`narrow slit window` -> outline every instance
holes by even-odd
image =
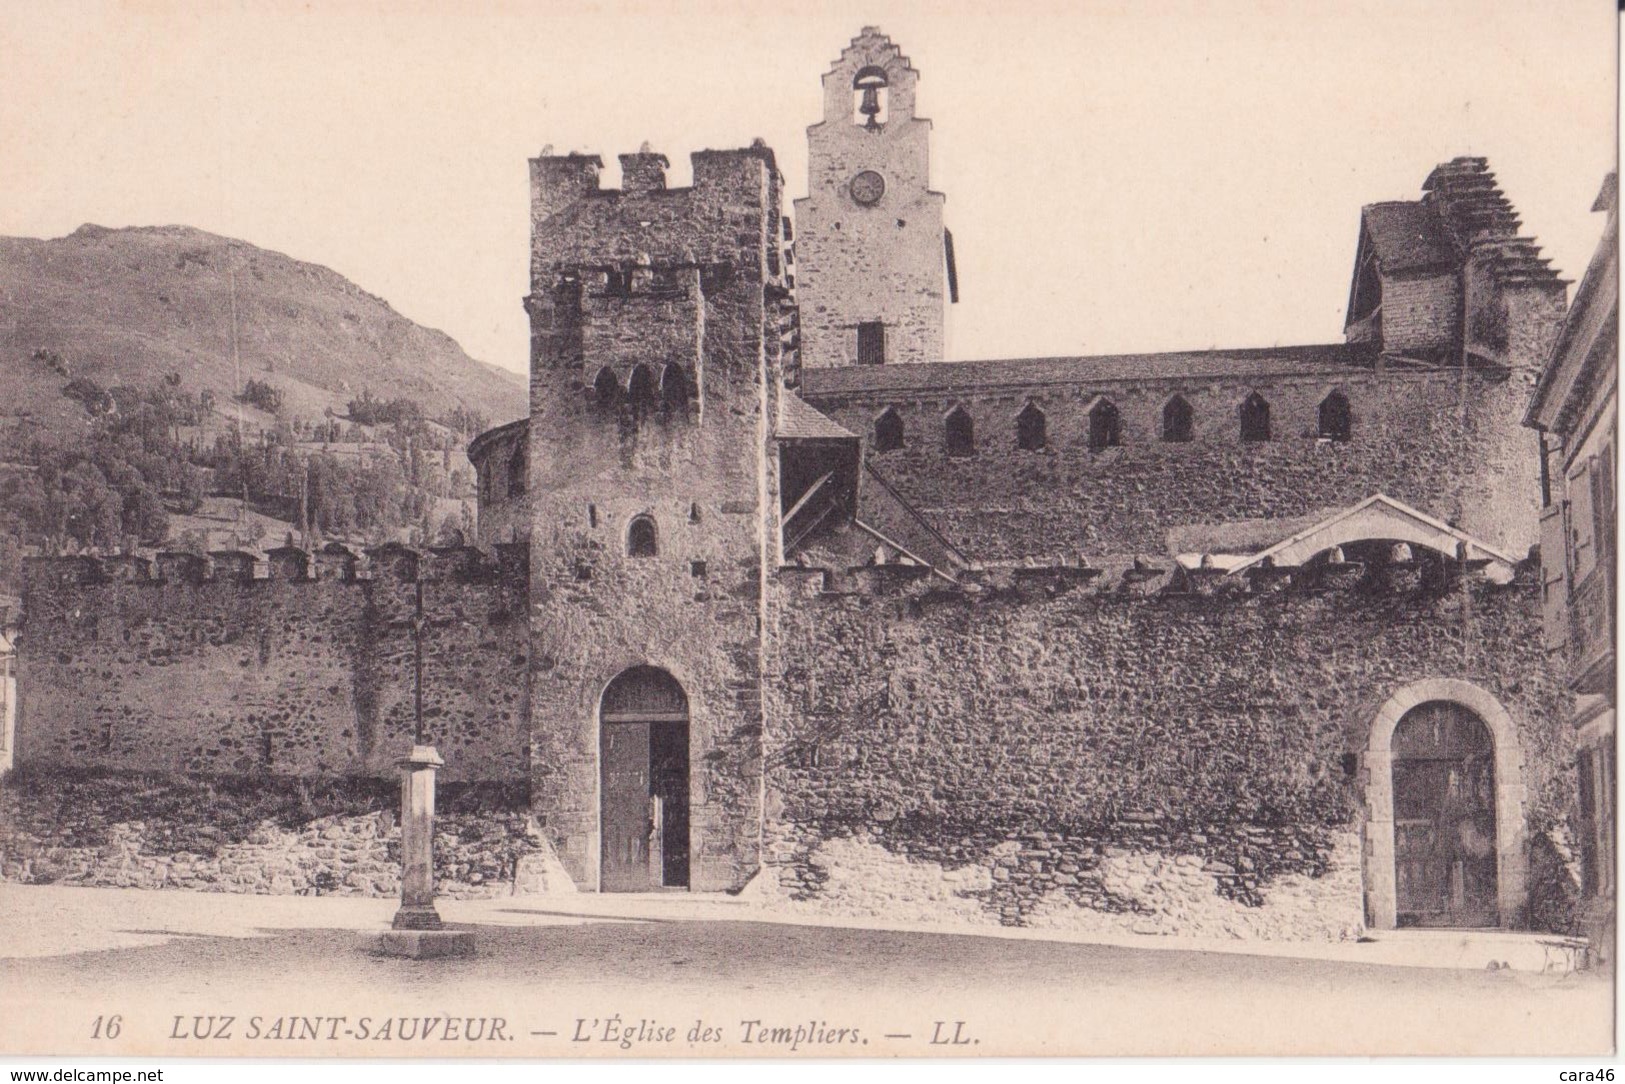
[[[513,450],[508,465],[508,490],[510,496],[525,495],[527,487],[527,449],[525,445],[521,444]]]
[[[1110,400],[1102,399],[1089,411],[1089,446],[1092,451],[1099,451],[1121,444],[1121,421],[1119,411]]]
[[[883,322],[871,321],[858,324],[858,363],[865,365],[879,365],[885,363],[885,330]]]
[[[970,415],[963,408],[957,407],[945,419],[945,448],[948,455],[956,457],[967,457],[975,454],[974,424]]]
[[[1271,438],[1270,406],[1260,394],[1251,393],[1240,407],[1240,430],[1241,440],[1245,442],[1268,442]]]

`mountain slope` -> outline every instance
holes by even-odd
[[[415,398],[430,418],[444,417],[458,407],[483,413],[494,426],[525,412],[525,378],[470,358],[448,335],[416,325],[332,270],[185,226],[108,229],[87,224],[67,237],[49,240],[0,237],[0,423],[24,418],[63,434],[85,424],[84,408],[61,393],[71,378],[89,378],[102,386],[149,385],[174,372],[189,391],[213,390],[220,412],[236,416],[234,399],[249,379],[269,382],[283,393],[284,412],[316,421],[327,407],[342,417],[347,401],[369,388],[378,398]],[[269,421],[250,409],[249,423]],[[234,309],[237,357],[232,356]]]

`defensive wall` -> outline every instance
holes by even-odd
[[[1565,695],[1540,646],[1536,567],[1527,561],[1509,584],[1490,583],[1468,565],[1434,557],[1412,562],[1358,561],[1238,573],[1145,566],[1108,574],[1086,566],[969,571],[954,585],[918,566],[877,566],[838,574],[816,569],[781,569],[769,594],[766,892],[827,913],[927,917],[934,914],[1010,924],[1241,937],[1350,938],[1372,918],[1371,883],[1388,878],[1367,823],[1374,766],[1366,748],[1381,705],[1416,682],[1468,682],[1515,720],[1517,769],[1503,781],[1523,788],[1500,840],[1503,871],[1523,886],[1511,924],[1560,929],[1571,920],[1572,884],[1564,843],[1575,809],[1569,737],[1553,712]]]
[[[16,763],[134,771],[253,776],[395,776],[395,761],[412,747],[415,729],[419,636],[425,736],[447,757],[446,780],[524,780],[526,773],[527,555],[523,547],[499,547],[492,556],[467,547],[420,552],[403,546],[383,546],[362,557],[337,545],[312,553],[292,548],[273,550],[263,564],[247,553],[159,554],[154,562],[137,556],[38,558],[26,562],[26,625],[19,662],[23,698]]]

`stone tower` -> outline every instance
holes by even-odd
[[[692,188],[667,189],[665,156],[647,152],[621,156],[623,189],[600,190],[597,156],[544,156],[532,160],[531,401],[527,479],[530,527],[530,717],[533,808],[565,868],[582,890],[733,889],[758,866],[761,725],[758,607],[769,539],[776,539],[771,439],[780,383],[780,315],[786,301],[779,175],[770,149],[695,152]]]
[[[795,201],[803,364],[809,367],[940,361],[944,355],[945,304],[953,277],[950,241],[943,224],[944,195],[929,189],[928,161],[931,121],[915,116],[916,71],[889,38],[871,26],[854,39],[824,78],[824,119],[809,128],[809,197]]]

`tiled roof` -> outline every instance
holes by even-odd
[[[1329,344],[1271,348],[1084,357],[1062,357],[804,369],[802,391],[809,397],[878,391],[942,391],[1004,385],[1087,384],[1241,376],[1284,375],[1311,372],[1337,372],[1351,367],[1370,368],[1376,359],[1376,348],[1365,344]]]
[[[1366,206],[1362,212],[1363,222],[1382,271],[1389,274],[1429,270],[1442,270],[1459,266],[1461,257],[1435,207],[1419,201],[1378,203]]]
[[[780,439],[857,440],[856,436],[808,404],[793,392],[785,391],[780,400],[779,418],[775,435]]]

